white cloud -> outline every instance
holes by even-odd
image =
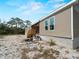
[[[5,5],[14,6],[18,7],[19,5],[18,1],[17,3],[18,0],[9,0],[5,3],[7,4]]]
[[[32,10],[37,10],[41,8],[42,8],[42,4],[39,2],[32,2],[30,7],[31,7]]]
[[[24,3],[23,4],[21,3],[22,0],[8,0],[6,3],[8,5],[13,7],[18,7],[14,10],[21,13],[22,15],[30,15],[31,13],[35,12],[35,13],[38,12],[40,9],[42,9],[43,6],[42,3],[39,2],[36,2],[35,0],[28,0],[28,1],[27,0],[23,0],[26,1],[26,3]],[[18,2],[18,1],[20,1]],[[20,3],[19,2],[20,2]]]
[[[53,8],[55,9],[62,6],[66,4],[67,3],[58,3],[54,5]]]
[[[64,2],[64,0],[49,0],[49,2]]]
[[[42,10],[43,6],[40,2],[28,2],[28,4],[19,6],[20,7],[16,10],[22,13],[22,15],[29,15],[33,13],[35,14],[40,11],[41,8]]]
[[[57,8],[66,4],[64,1],[65,0],[49,0],[46,4],[46,6],[49,6],[50,4],[51,8],[53,8],[53,10]]]
[[[45,5],[40,2],[31,1],[26,4],[24,4],[20,6],[19,7],[17,10],[19,12],[23,15],[26,16],[30,16],[33,17],[31,16],[42,14],[40,15],[45,14],[51,13],[49,12],[52,10],[46,10],[44,9],[50,6],[51,6],[53,10],[65,4],[63,1],[65,0],[49,0]]]
[[[43,16],[44,14],[44,16],[48,14],[49,12],[50,14],[51,8],[54,9],[53,10],[59,7],[60,6],[64,5],[65,4],[64,0],[47,0],[49,1],[45,4],[44,4],[41,2],[37,2],[34,0],[27,0],[29,1],[23,4],[20,4],[18,1],[20,0],[16,1],[18,0],[13,1],[13,0],[12,1],[8,1],[7,3],[8,5],[17,7],[17,9],[15,9],[18,13],[19,11],[19,14],[23,15],[21,16],[26,16],[31,18],[35,16],[36,18],[38,15],[42,15]],[[52,7],[50,8],[48,7]],[[47,8],[47,9],[46,10],[46,8]],[[40,17],[41,17],[42,16],[40,16]]]
[[[65,3],[64,0],[48,0],[47,4],[46,5],[52,4],[50,5],[52,5],[60,3]]]
[[[41,8],[42,8],[42,4],[39,2],[31,2],[25,5],[23,5],[19,7],[21,10],[26,10],[24,9],[28,10],[26,9],[33,10],[37,10]]]
[[[17,9],[17,11],[21,11],[28,10],[28,7],[25,5],[21,5],[23,6],[19,6]]]

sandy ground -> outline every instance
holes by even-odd
[[[79,52],[75,50],[65,48],[65,47],[57,45],[54,45],[50,46],[48,42],[43,41],[39,41],[27,42],[24,41],[25,37],[24,35],[12,35],[8,36],[0,36],[0,59],[79,59]]]
[[[22,44],[21,43],[23,40],[24,39],[26,38],[22,35],[12,35],[10,36],[1,36],[0,39],[0,59],[21,59],[21,48]]]

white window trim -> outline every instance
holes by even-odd
[[[54,29],[52,30],[50,30],[50,24],[49,27],[50,32],[51,31],[55,31],[55,16],[50,17],[49,19],[53,17],[54,19]]]
[[[71,33],[72,41],[74,38],[73,27],[73,6],[71,6]]]
[[[47,21],[48,23],[48,29],[49,31],[49,24],[48,20],[46,20],[45,19],[44,24],[44,30],[48,31],[46,30],[45,27],[46,26],[45,23]]]

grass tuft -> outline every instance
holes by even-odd
[[[51,40],[48,42],[50,46],[56,45],[56,43],[52,40]]]

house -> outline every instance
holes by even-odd
[[[79,2],[75,0],[72,1],[65,5],[57,9],[52,12],[50,12],[52,13],[47,16],[42,18],[39,23],[39,29],[38,27],[39,31],[38,29],[39,32],[38,32],[40,36],[41,37],[47,40],[52,39],[60,44],[61,44],[67,47],[72,48],[78,48],[79,46]]]

